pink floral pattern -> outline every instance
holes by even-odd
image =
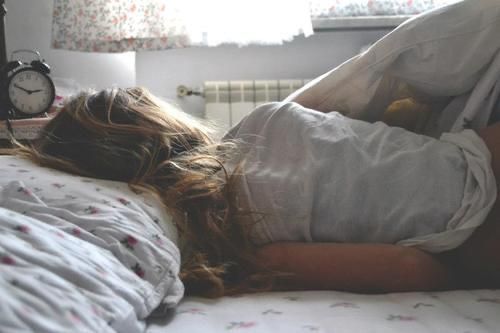
[[[248,328],[254,327],[256,324],[256,322],[241,321],[239,322],[231,322],[226,326],[226,330],[231,330],[235,329]]]
[[[236,297],[226,297],[208,301],[202,298],[190,296],[185,297],[178,306],[173,320],[165,327],[165,331],[198,333],[203,332],[250,332],[254,333],[283,332],[401,332],[409,333],[432,332],[454,333],[477,332],[497,332],[500,322],[498,314],[500,310],[500,290],[459,290],[455,291],[429,293],[421,292],[368,295],[329,291],[277,292],[247,294]],[[162,331],[156,327],[152,331]]]
[[[123,198],[119,198],[117,199],[122,205],[126,206],[130,205],[130,201]]]
[[[164,211],[161,203],[150,198],[137,195],[124,183],[79,177],[46,168],[39,167],[26,160],[11,156],[2,156],[0,167],[0,187],[2,191],[0,215],[0,289],[2,296],[2,314],[1,325],[19,331],[40,331],[41,324],[51,326],[50,331],[63,332],[69,327],[76,332],[116,332],[115,325],[123,327],[122,318],[131,318],[140,321],[162,302],[173,307],[183,295],[182,283],[178,278],[180,255],[173,241],[177,237],[158,226],[153,220],[169,223],[169,217]],[[135,327],[141,327],[140,323],[129,322]],[[25,320],[29,314],[30,320]]]
[[[184,26],[175,8],[166,6],[165,1],[152,0],[55,0],[53,9],[52,46],[57,49],[65,49],[92,52],[121,52],[135,50],[157,50],[184,47],[189,43]]]
[[[130,235],[129,235],[120,242],[125,245],[128,249],[133,250],[134,250],[134,247],[138,244],[138,240],[134,237]]]
[[[361,16],[372,16],[409,15],[415,15],[439,6],[458,1],[456,0],[326,0],[311,0],[310,4],[312,16],[321,17],[338,17]]]
[[[84,211],[89,214],[97,214],[99,211],[97,207],[89,205],[91,206],[86,207]]]
[[[144,270],[139,263],[136,263],[135,265],[130,268],[141,278],[144,278],[145,276],[145,272]]]
[[[3,264],[8,265],[14,265],[16,263],[14,259],[12,257],[8,256],[4,255],[6,256],[1,256],[0,262]]]
[[[24,225],[19,225],[18,227],[17,225],[15,229],[20,232],[28,234],[30,232],[30,228],[28,226]]]
[[[81,234],[81,229],[76,227],[71,229],[72,234],[76,236],[80,236]]]
[[[122,238],[120,242],[124,247],[133,252],[137,249],[140,245],[143,252],[142,245],[137,237],[127,234]],[[23,196],[37,196],[32,193],[43,194],[44,190],[40,188],[29,188],[25,186],[18,186],[15,190]],[[158,233],[151,233],[147,239],[151,241],[160,248],[164,248],[165,242],[165,236]],[[83,212],[85,214],[94,215],[102,213],[103,209],[96,206],[100,204],[96,201],[95,205],[88,205],[84,207]],[[141,264],[136,262],[129,268],[138,276],[144,279],[146,276],[146,271]],[[78,226],[67,228],[67,232],[77,237],[81,237],[84,231]],[[18,224],[13,229],[20,233],[31,234],[31,228],[23,224]],[[6,255],[0,256],[0,264],[13,265],[17,262],[11,257]],[[124,206],[132,208],[133,202],[122,197],[117,197],[116,200]],[[64,191],[66,184],[54,182],[49,185],[57,189],[55,191]],[[74,195],[64,194],[64,198],[78,201],[80,198]],[[109,208],[117,208],[112,205],[110,200],[101,200],[101,202]],[[65,238],[65,233],[55,229],[54,232],[59,238]],[[163,269],[160,265],[156,275],[162,275]],[[156,224],[160,222],[158,217],[153,216],[152,219]],[[122,217],[115,215],[116,222],[122,222]],[[21,169],[14,165],[9,166],[16,169],[18,173]],[[94,187],[96,192],[101,192],[101,187]],[[29,215],[30,211],[24,211],[25,215]],[[95,234],[95,230],[89,230],[89,232]],[[106,272],[100,272],[104,274]]]

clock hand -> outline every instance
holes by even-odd
[[[30,90],[22,87],[16,84],[14,84],[15,87],[20,89],[24,91],[28,94],[31,95],[33,93],[39,92],[44,90],[42,89]]]
[[[16,84],[14,84],[14,88],[15,87],[21,90],[22,90],[27,93],[30,94],[31,94],[31,91]]]

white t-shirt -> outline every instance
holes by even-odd
[[[250,208],[263,214],[254,229],[253,237],[257,244],[281,241],[343,242],[354,243],[399,243],[437,252],[458,246],[483,222],[496,196],[495,182],[491,170],[489,152],[480,138],[471,131],[455,134],[447,134],[438,140],[377,122],[373,124],[345,117],[336,112],[323,113],[305,108],[295,103],[268,103],[254,110],[226,134],[224,140],[233,139],[244,142],[243,147],[245,162],[240,191]]]

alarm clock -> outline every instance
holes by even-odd
[[[2,97],[3,103],[0,115],[0,119],[18,119],[36,117],[49,111],[55,99],[55,87],[53,82],[49,75],[51,67],[42,60],[39,52],[30,50],[19,50],[12,52],[11,59],[13,59],[15,54],[23,52],[34,53],[38,58],[30,62],[24,62],[17,60],[12,60],[7,63],[2,72],[3,79],[2,92]]]

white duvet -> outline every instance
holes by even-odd
[[[175,230],[168,224],[169,218],[155,201],[134,193],[125,184],[72,176],[52,170],[39,167],[19,158],[0,156],[0,332],[34,331],[39,332],[140,332],[144,330],[143,319],[162,303],[169,307],[174,305],[182,298],[183,288],[178,276],[180,256],[177,247]]]
[[[338,111],[350,117],[370,121],[380,121],[388,105],[396,99],[414,97],[430,107],[432,111],[422,127],[421,133],[438,137],[444,132],[457,132],[465,128],[480,128],[486,126],[489,120],[500,120],[500,37],[500,0],[465,0],[418,15],[407,21],[372,45],[369,49],[312,81],[288,97],[286,101],[294,101],[306,107],[322,111]]]

